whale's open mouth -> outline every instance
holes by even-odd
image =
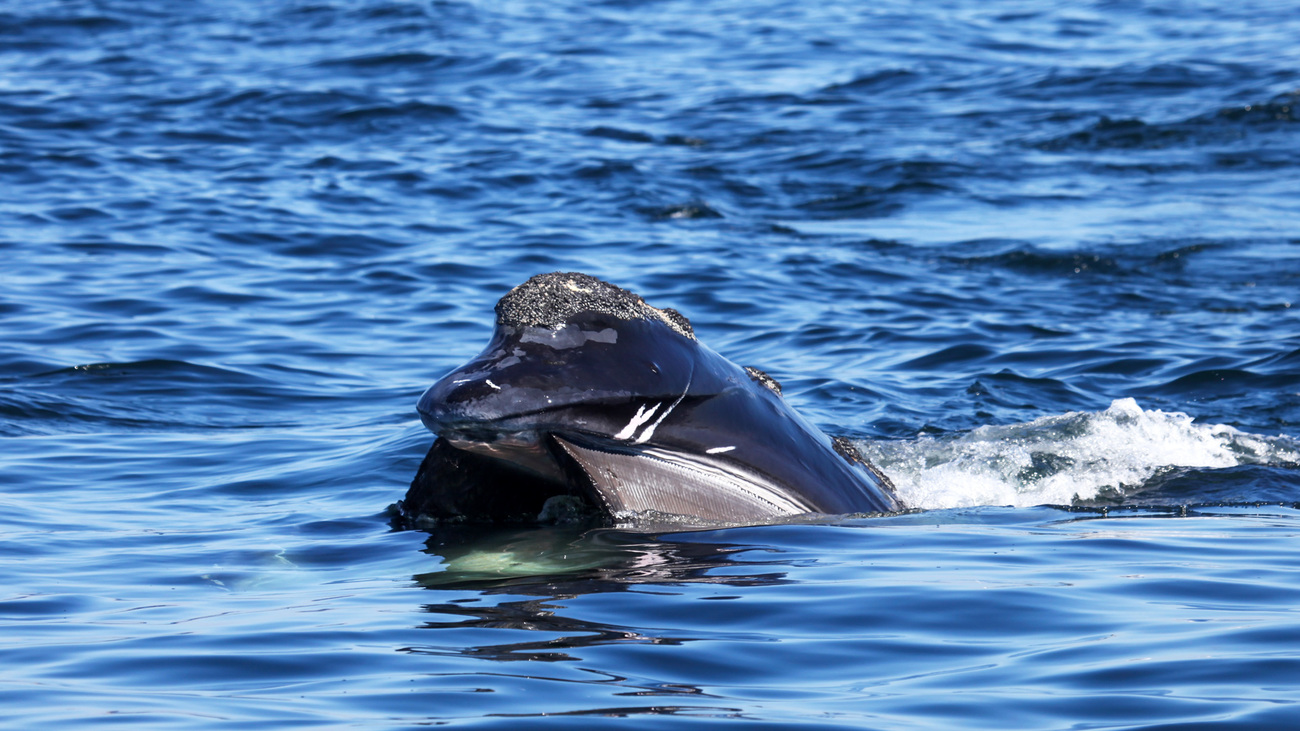
[[[695,454],[652,444],[632,444],[578,431],[492,431],[480,425],[475,429],[447,430],[439,437],[447,446],[465,455],[461,463],[479,463],[500,473],[500,479],[476,484],[475,490],[515,492],[514,488],[526,485],[531,499],[519,505],[535,507],[541,520],[552,498],[565,497],[580,501],[589,512],[599,512],[604,518],[619,521],[644,514],[692,516],[727,516],[728,521],[749,522],[813,512],[815,508],[756,473],[719,455]]]
[[[497,432],[480,429],[464,431],[445,430],[440,436],[451,446],[468,453],[496,461],[519,471],[532,474],[539,478],[559,483],[564,483],[564,475],[556,461],[554,451],[548,444],[547,434],[536,431],[513,431]]]
[[[584,479],[573,479],[580,473],[555,458],[564,453],[548,435],[536,432],[491,432],[476,430],[472,433],[450,431],[437,438],[424,459],[401,506],[408,520],[419,527],[426,518],[436,523],[451,522],[537,523],[610,522],[599,498]]]

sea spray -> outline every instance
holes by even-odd
[[[1196,423],[1188,414],[1141,409],[1134,399],[1124,397],[1100,412],[1070,412],[1018,424],[985,426],[960,434],[921,437],[908,441],[865,441],[858,446],[892,478],[903,500],[911,506],[930,509],[990,505],[1073,504],[1107,493],[1121,496],[1138,491],[1148,480],[1178,468],[1226,468],[1240,465],[1300,462],[1300,442],[1285,436],[1272,437],[1245,433],[1229,425]]]

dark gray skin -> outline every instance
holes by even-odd
[[[425,425],[438,436],[401,506],[407,518],[495,522],[537,520],[559,503],[584,505],[608,521],[634,521],[639,517],[684,516],[687,522],[756,523],[811,513],[840,514],[903,510],[887,478],[854,452],[846,440],[832,440],[786,405],[775,381],[755,369],[739,367],[696,341],[688,320],[675,311],[655,309],[631,293],[587,275],[558,273],[535,276],[498,302],[495,334],[482,354],[436,382],[416,406]]]

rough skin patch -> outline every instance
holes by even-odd
[[[753,366],[745,366],[744,369],[747,374],[754,381],[774,392],[778,395],[782,395],[782,388],[779,382],[767,373]]]
[[[496,306],[497,323],[501,325],[516,328],[531,327],[559,328],[579,313],[596,313],[627,320],[636,319],[662,321],[679,334],[694,340],[693,330],[687,318],[673,309],[660,309],[648,305],[640,296],[586,274],[554,272],[534,276],[505,295]]]
[[[886,489],[895,494],[897,493],[897,489],[887,475],[866,458],[853,444],[851,440],[843,436],[834,436],[831,443],[837,453],[851,463],[855,463],[861,465],[875,476]]]

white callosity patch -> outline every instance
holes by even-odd
[[[610,344],[617,343],[618,332],[612,328],[607,328],[597,331],[585,330],[574,324],[569,324],[556,328],[531,326],[524,329],[519,339],[521,343],[533,343],[542,344],[559,350],[582,346],[588,342],[596,342]]]
[[[495,368],[497,370],[508,368],[522,362],[522,357],[526,355],[526,351],[519,348],[514,348],[509,357],[504,357],[496,363]]]
[[[857,446],[892,479],[902,500],[910,506],[931,509],[985,505],[1069,504],[1076,498],[1087,500],[1106,490],[1129,491],[1169,467],[1222,468],[1245,464],[1265,464],[1300,461],[1300,443],[1288,438],[1252,435],[1226,425],[1196,423],[1188,414],[1142,410],[1133,398],[1115,400],[1108,409],[1098,412],[1072,412],[1014,425],[981,427],[964,434],[907,441],[863,441]]]
[[[736,446],[726,446],[722,447],[716,447],[705,450],[707,454],[718,454],[728,452],[734,450]]]
[[[648,409],[644,406],[639,407],[637,412],[626,426],[618,433],[614,435],[615,439],[623,440],[630,439],[635,433],[636,429],[640,427],[644,422],[651,418],[662,404],[662,402],[658,402]]]

